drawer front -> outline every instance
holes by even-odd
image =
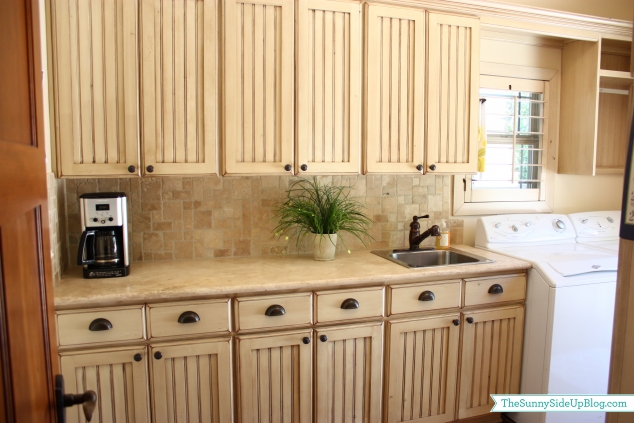
[[[294,294],[274,296],[236,298],[236,312],[237,316],[236,327],[236,331],[241,331],[262,328],[290,327],[311,324],[312,309],[311,306],[311,293],[304,293],[300,294]],[[282,308],[285,314],[280,314]],[[269,313],[274,315],[267,315],[267,309]]]
[[[488,278],[469,279],[465,280],[465,306],[469,306],[520,300],[525,299],[526,281],[526,275],[513,275],[509,276]]]
[[[144,325],[143,306],[112,309],[96,309],[77,312],[57,312],[57,321],[58,339],[60,346],[95,344],[118,341],[139,340],[144,339]],[[91,323],[94,329],[103,329],[105,330],[90,330]],[[105,328],[111,326],[110,330]]]
[[[328,291],[315,293],[316,323],[346,321],[383,316],[383,288],[374,288],[370,289],[366,289],[339,291]]]
[[[191,303],[180,303],[148,305],[148,336],[151,338],[196,334],[217,333],[227,333],[231,330],[229,324],[230,318],[229,303],[229,299],[221,300]]]
[[[391,293],[390,310],[390,315],[459,307],[461,296],[461,280],[456,280],[439,283],[429,283],[416,285],[394,286],[389,288]]]

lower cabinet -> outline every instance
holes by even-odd
[[[61,355],[61,369],[65,382],[65,392],[70,393],[81,393],[91,389],[97,393],[97,405],[91,422],[104,423],[116,422],[141,423],[149,422],[148,403],[148,380],[145,347],[127,347],[129,348],[105,349],[87,352],[65,353]],[[68,423],[77,423],[86,421],[81,407],[73,407],[66,410]]]
[[[197,422],[222,423],[231,421],[231,379],[230,338],[225,339],[190,343],[183,342],[159,344],[150,346],[152,402],[153,421],[169,423],[178,422]]]
[[[458,359],[459,333],[459,313],[444,316],[395,321],[388,323],[389,337],[388,361],[386,378],[387,390],[387,400],[386,423],[405,422],[443,423],[452,421],[454,416],[455,393]]]
[[[490,411],[494,403],[489,394],[519,394],[524,322],[524,307],[520,305],[506,308],[489,309],[463,313],[462,342],[462,355],[460,369],[460,384],[458,418],[462,419],[478,415],[485,414]]]
[[[351,422],[379,422],[381,402],[382,335],[383,323],[327,328],[310,331],[289,332],[267,335],[237,336],[239,356],[238,362],[240,423],[262,422],[305,422],[328,423]],[[315,391],[313,408],[313,385]]]

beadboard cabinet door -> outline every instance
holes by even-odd
[[[435,173],[475,173],[477,169],[477,156],[478,142],[477,137],[479,114],[479,19],[438,13],[429,13],[427,32],[428,57],[427,70],[427,121],[426,144],[426,172]]]
[[[230,338],[204,342],[183,342],[153,345],[150,348],[150,355],[152,374],[153,421],[166,423],[185,422],[197,422],[220,423],[231,422],[232,396],[230,349]]]
[[[456,314],[444,316],[397,321],[388,323],[389,335],[388,361],[386,378],[387,398],[386,423],[406,422],[427,423],[442,423],[454,420],[455,392],[457,373],[459,338],[459,327],[453,324],[460,316]]]
[[[326,0],[298,0],[298,24],[297,28],[298,44],[296,63],[298,92],[297,138],[296,145],[297,151],[296,172],[310,174],[359,173],[361,148],[361,84],[362,80],[361,59],[361,3]]]
[[[240,423],[274,422],[311,423],[312,404],[312,368],[311,359],[312,353],[311,330],[293,332],[279,333],[269,335],[241,336],[237,337],[238,353],[239,419]]]
[[[425,11],[421,10],[366,4],[366,18],[367,46],[365,99],[366,99],[365,169],[366,173],[416,173],[423,169],[423,146],[425,79]]]
[[[97,405],[91,422],[102,423],[129,422],[144,423],[149,422],[148,403],[148,380],[145,347],[127,347],[129,348],[106,349],[84,352],[60,354],[61,369],[65,384],[65,392],[70,393],[82,393],[88,390],[94,390],[97,395]],[[67,422],[72,423],[86,422],[82,409],[80,406],[66,409]],[[135,354],[140,356],[141,360],[135,361]]]
[[[489,394],[519,394],[524,322],[524,307],[520,305],[508,308],[492,309],[464,313],[462,340],[462,351],[460,371],[459,403],[458,418],[462,419],[484,414],[490,411],[494,403]]]
[[[53,131],[57,145],[58,167],[61,176],[90,176],[138,174],[139,158],[138,62],[138,4],[136,0],[56,0],[51,2],[52,68],[55,88],[53,98],[54,120]]]
[[[291,174],[293,164],[294,114],[294,0],[224,0],[224,70],[225,122],[223,144],[224,174]]]
[[[315,369],[315,423],[361,422],[381,422],[381,406],[382,392],[381,385],[382,341],[382,323],[347,327],[317,329],[315,338],[316,346]]]
[[[143,174],[163,175],[182,174],[207,174],[216,173],[217,107],[217,2],[213,0],[141,0],[140,17],[141,96],[142,122]]]

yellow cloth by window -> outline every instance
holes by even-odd
[[[478,151],[477,172],[484,172],[486,167],[486,151],[487,143],[486,120],[486,108],[485,104],[486,100],[481,99],[480,104],[480,119],[478,131]]]

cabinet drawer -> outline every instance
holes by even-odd
[[[521,300],[525,298],[526,280],[526,275],[513,275],[509,276],[471,279],[465,280],[465,306]]]
[[[147,315],[148,319],[148,337],[150,338],[185,335],[226,332],[230,332],[229,321],[230,317],[229,306],[229,299],[210,301],[148,305]]]
[[[383,316],[383,288],[366,289],[339,291],[329,291],[317,292],[315,295],[316,323],[343,321]]]
[[[236,299],[236,331],[241,331],[262,328],[268,328],[287,327],[305,325],[309,325],[312,319],[311,296],[310,292],[309,293],[296,294],[240,298]]]
[[[390,288],[390,315],[433,310],[459,307],[461,295],[461,280],[454,280],[440,283],[429,283],[414,285],[394,286]]]
[[[59,345],[63,346],[106,343],[117,341],[140,340],[144,339],[144,324],[143,306],[135,306],[112,309],[95,309],[79,311],[57,312],[57,328]],[[89,328],[93,325],[93,331]]]

